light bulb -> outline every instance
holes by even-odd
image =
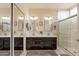
[[[10,17],[4,16],[3,15],[2,19],[7,19],[5,20],[10,19]]]
[[[23,20],[24,18],[25,17],[19,16],[18,19]]]

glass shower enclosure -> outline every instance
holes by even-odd
[[[23,33],[24,29],[24,14],[23,13],[17,5],[12,3],[4,3],[6,4],[3,3],[1,4],[0,5],[0,56],[12,56],[16,55],[14,56],[19,56],[23,53],[24,49],[23,47],[24,35],[23,37],[24,33],[23,35],[24,31]]]

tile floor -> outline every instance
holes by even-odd
[[[27,50],[27,56],[58,56],[55,51],[56,50]]]

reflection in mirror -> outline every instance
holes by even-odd
[[[10,54],[10,41],[11,33],[10,35],[11,31],[11,14],[10,16],[11,12],[10,14],[11,10],[10,11],[11,7],[10,8],[11,5],[7,3],[4,4],[3,2],[1,5],[0,3],[0,56],[9,56]]]
[[[10,24],[11,26],[10,21],[10,17],[8,16],[9,17],[5,16],[7,17],[1,17],[2,21],[2,30],[4,33],[4,35],[7,35],[10,30]]]
[[[56,31],[56,27],[54,25],[56,24],[53,23],[54,19],[54,18],[55,17],[51,16],[46,17],[48,16],[44,17],[44,21],[45,25],[44,23],[45,27],[45,34],[49,35],[54,34],[54,31]]]
[[[14,35],[23,35],[23,28],[24,28],[23,26],[24,22],[23,24],[24,17],[22,13],[19,9],[20,8],[17,8],[14,4]]]

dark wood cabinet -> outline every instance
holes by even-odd
[[[0,50],[4,49],[3,48],[3,41],[0,37]]]
[[[57,48],[57,38],[55,37],[27,37],[26,40],[26,49],[29,50],[56,50]]]
[[[26,37],[26,50],[56,50],[57,48],[57,38],[55,37]],[[10,37],[0,37],[0,50],[10,50]],[[14,50],[23,50],[23,37],[14,37]]]
[[[10,50],[10,37],[0,37],[0,50]]]
[[[14,50],[23,50],[23,37],[14,37]]]

